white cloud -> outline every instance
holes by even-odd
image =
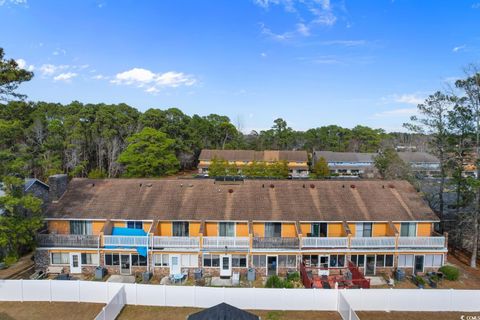
[[[92,79],[99,80],[104,80],[110,78],[107,76],[105,76],[101,74],[97,74],[97,75],[91,77]]]
[[[66,53],[67,53],[65,49],[58,48],[56,49],[51,53],[56,56],[57,56],[61,54],[62,55],[66,55]]]
[[[463,51],[466,47],[466,45],[463,45],[455,47],[452,49],[452,52],[456,52]]]
[[[76,73],[70,72],[66,72],[68,73],[62,73],[54,77],[54,81],[63,81],[68,82],[73,78],[78,76],[78,74]]]
[[[320,44],[328,46],[330,45],[335,46],[335,45],[342,46],[351,47],[358,46],[362,46],[367,44],[367,41],[365,40],[331,40],[329,41],[324,41],[320,42]]]
[[[420,96],[416,94],[404,94],[402,95],[394,95],[393,98],[394,102],[408,104],[416,105],[420,104],[424,102],[425,98]]]
[[[149,93],[157,93],[161,88],[168,87],[174,88],[182,86],[193,86],[197,81],[193,76],[181,72],[171,71],[163,73],[155,73],[149,70],[141,68],[133,68],[133,69],[117,74],[114,79],[109,82],[119,85],[133,85],[139,87],[149,86],[145,91]]]
[[[40,70],[43,76],[51,76],[55,74],[71,67],[68,65],[59,65],[47,64],[43,64],[40,68]]]
[[[267,53],[263,52],[261,54],[260,52],[260,56],[263,58],[266,58],[267,57]]]
[[[19,59],[15,60],[18,65],[19,68],[28,70],[29,71],[34,71],[35,68],[34,65],[28,65],[26,61],[23,59]]]
[[[21,5],[27,8],[28,8],[28,5],[27,0],[0,0],[0,6],[7,5]]]
[[[298,23],[296,29],[298,33],[304,36],[309,36],[310,34],[310,28],[308,27],[303,23]]]
[[[389,110],[374,114],[374,117],[378,118],[383,117],[409,117],[416,114],[417,112],[417,108],[399,108],[401,109],[397,109]]]

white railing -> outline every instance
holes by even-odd
[[[249,237],[203,237],[203,248],[229,248],[244,249],[248,249],[250,245]]]
[[[304,237],[306,238],[302,238],[302,249],[303,247],[310,248],[346,248],[348,245],[348,238],[344,237],[334,237],[330,238],[326,237]]]
[[[119,236],[105,235],[104,237],[103,235],[104,242],[104,246],[148,246],[149,244],[149,237],[147,236]]]
[[[153,236],[153,246],[157,248],[199,248],[199,237],[177,237],[157,236]]]
[[[353,248],[370,248],[395,247],[395,237],[369,237],[357,238],[353,237],[355,238],[351,238],[351,245],[349,245]]]
[[[437,237],[399,237],[398,240],[398,246],[399,248],[406,247],[412,247],[416,248],[419,247],[423,248],[434,247],[436,248],[441,247],[441,248],[445,247],[445,237],[443,236],[439,236]]]

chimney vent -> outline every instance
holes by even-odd
[[[229,193],[233,193],[235,191],[233,189],[229,189],[228,191]]]
[[[353,184],[349,186],[353,189],[355,189],[356,186]]]
[[[274,188],[274,184],[270,184],[270,188],[274,189],[272,188]]]
[[[315,188],[315,185],[314,184],[310,184],[310,188],[313,189]]]

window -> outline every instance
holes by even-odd
[[[115,266],[120,264],[119,259],[119,254],[117,253],[106,253],[105,256],[105,265],[110,266]]]
[[[86,253],[82,253],[81,256],[81,260],[82,264],[87,265],[99,265],[99,256],[98,254]]]
[[[181,221],[179,222],[173,222],[173,236],[180,237],[188,237],[189,235],[189,222]]]
[[[372,223],[356,223],[356,228],[355,237],[371,237],[372,235]]]
[[[329,265],[329,256],[320,256],[319,263],[319,267],[327,269]]]
[[[247,267],[247,259],[246,255],[232,255],[232,267],[238,267],[243,268]]]
[[[194,255],[182,254],[181,257],[181,266],[184,267],[198,267],[198,255]]]
[[[154,265],[162,267],[169,266],[169,255],[167,254],[155,254],[154,257]]]
[[[344,267],[345,265],[345,255],[330,255],[330,267],[334,268],[337,267]]]
[[[141,221],[127,221],[127,228],[134,229],[143,229],[143,222]]]
[[[79,235],[92,235],[92,222],[90,221],[70,221],[70,234]]]
[[[416,235],[416,223],[401,223],[401,225],[400,236],[405,237],[415,237]]]
[[[281,223],[276,223],[278,222],[273,223],[270,222],[266,223],[265,224],[265,237],[281,237]]]
[[[235,235],[235,223],[233,222],[219,222],[219,236],[222,237],[234,237]]]
[[[431,255],[427,254],[426,256],[425,254],[424,265],[426,267],[438,267],[442,266],[443,255]]]
[[[253,266],[256,267],[266,267],[266,256],[264,255],[253,255],[252,258],[253,262]]]
[[[279,267],[296,268],[296,256],[294,255],[279,255],[278,258],[278,265]]]
[[[220,263],[219,255],[206,254],[204,255],[203,256],[203,266],[206,267],[219,267]]]
[[[398,267],[413,267],[414,256],[412,255],[399,255],[398,260]]]
[[[328,226],[327,228],[327,223],[312,223],[311,228],[311,236],[314,237],[327,237],[327,232]]]
[[[51,264],[69,264],[69,253],[61,252],[57,252],[59,253],[51,253]]]
[[[147,257],[145,257],[141,255],[137,254],[131,254],[131,265],[134,266],[147,266]]]
[[[365,256],[363,255],[351,255],[351,259],[352,263],[353,263],[358,267],[364,267],[365,263]]]

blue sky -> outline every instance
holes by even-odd
[[[331,124],[352,127],[359,124],[396,131],[415,112],[416,106],[428,94],[448,86],[452,80],[463,75],[462,68],[469,63],[480,63],[480,1],[395,0],[375,1],[294,0],[198,1],[171,0],[155,1],[102,0],[66,1],[0,0],[0,46],[5,49],[7,57],[17,59],[21,64],[35,72],[35,78],[20,88],[30,99],[67,103],[73,100],[89,103],[126,103],[139,109],[178,107],[189,115],[215,113],[227,115],[245,131],[269,128],[275,118],[282,117],[296,130]]]

